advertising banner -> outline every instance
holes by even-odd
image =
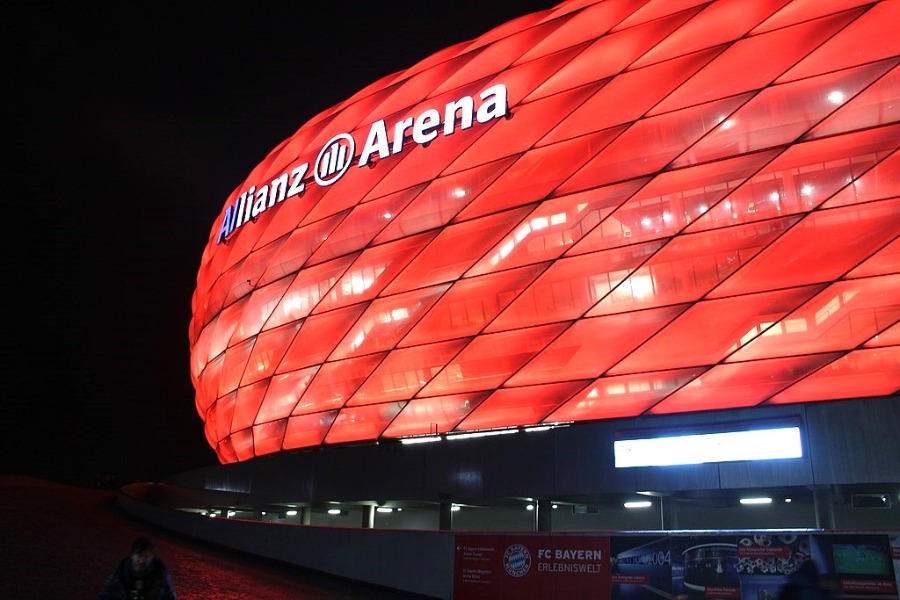
[[[570,598],[588,599],[609,597],[609,538],[604,536],[572,535],[526,535],[511,534],[497,535],[482,534],[474,535],[459,534],[455,539],[454,598],[470,600],[512,598],[523,600],[535,599]]]
[[[853,534],[763,532],[740,534],[594,536],[571,534],[460,534],[455,537],[454,600],[513,599],[696,600],[778,600],[782,587],[798,578],[801,565],[811,562],[818,573],[818,585],[832,600],[898,600],[898,576],[894,565],[900,558],[900,539],[895,535],[868,533]]]

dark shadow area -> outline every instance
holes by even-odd
[[[116,501],[117,491],[74,487],[29,478],[0,475],[0,529],[3,533],[3,542],[0,546],[0,561],[4,566],[0,580],[0,598],[23,600],[63,597],[95,598],[105,577],[128,552],[132,540],[139,536],[149,536],[157,540],[158,554],[170,567],[180,600],[245,600],[351,600],[355,599],[408,600],[421,597],[363,584],[216,546],[181,534],[161,529],[130,516],[119,509]]]

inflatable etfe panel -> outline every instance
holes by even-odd
[[[721,0],[710,2],[577,0],[515,20],[382,79],[315,117],[271,152],[227,199],[212,228],[197,278],[190,329],[191,372],[207,437],[222,463],[322,445],[583,421],[898,394],[900,387],[900,54],[900,2],[808,2],[780,0]]]

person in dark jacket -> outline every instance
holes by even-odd
[[[103,585],[99,598],[103,600],[177,600],[170,572],[166,564],[155,555],[153,542],[145,537],[140,537],[133,541],[130,555],[122,560],[113,573],[108,576]]]

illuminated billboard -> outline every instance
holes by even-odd
[[[580,1],[522,17],[381,79],[313,118],[277,147],[240,183],[215,219],[199,268],[189,335],[195,400],[209,442],[223,463],[316,446],[560,423],[893,395],[900,390],[900,64],[900,3],[723,0],[701,3]]]

